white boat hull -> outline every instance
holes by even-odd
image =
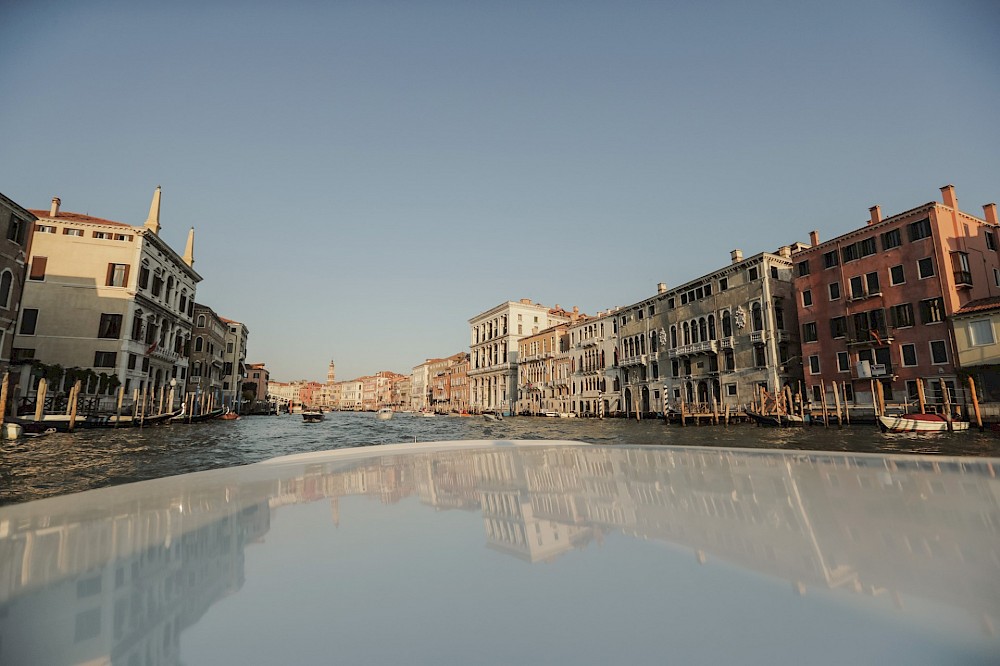
[[[938,419],[926,418],[930,415],[920,415],[922,418],[909,418],[905,416],[878,416],[879,426],[883,431],[896,433],[911,432],[949,432],[948,423],[943,417]],[[963,431],[969,429],[969,423],[965,421],[953,420],[951,426],[951,431]]]

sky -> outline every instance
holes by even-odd
[[[425,360],[468,350],[470,318],[505,301],[526,298],[591,314],[654,296],[658,282],[676,286],[726,265],[734,248],[749,255],[803,240],[815,229],[824,240],[864,225],[876,203],[886,217],[940,198],[940,186],[954,184],[961,209],[982,218],[982,204],[1000,201],[1000,4],[986,0],[887,2],[438,2],[434,1],[144,2],[9,0],[0,4],[0,192],[27,208],[46,209],[55,195],[66,210],[138,225],[144,223],[155,186],[162,186],[161,236],[182,254],[189,227],[195,227],[195,268],[202,276],[196,299],[250,329],[248,361],[266,363],[274,380],[325,379],[328,362],[336,361],[338,380],[389,370],[406,374]]]

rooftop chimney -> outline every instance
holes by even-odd
[[[520,298],[520,303],[526,305],[531,304],[531,299],[526,298],[522,298],[521,300]]]
[[[955,190],[953,185],[947,185],[941,188],[942,195],[944,204],[952,208],[957,210],[958,208],[957,198],[955,194]]]
[[[878,224],[881,220],[881,209],[879,205],[876,205],[869,208],[870,214],[870,220],[869,225],[873,225]]]
[[[657,284],[657,292],[658,294],[662,294],[666,292],[667,291],[667,287],[666,283],[661,282]]]
[[[809,236],[810,238],[810,242],[811,246],[819,246],[819,240],[818,231],[815,230],[810,232]]]
[[[57,197],[53,197],[51,201],[50,216],[54,218],[58,216],[59,208],[62,201]]]
[[[732,263],[740,263],[743,259],[743,255],[742,250],[738,249],[734,249],[736,250],[731,251],[731,259]]]
[[[194,258],[193,254],[194,250],[194,227],[191,227],[189,233],[183,259],[188,266],[193,267],[194,262]]]
[[[786,258],[791,258],[792,252],[790,245],[785,245],[780,247],[778,251],[779,256]]]
[[[997,205],[996,203],[991,203],[983,206],[985,220],[990,224],[995,225],[1000,224],[998,220]]]

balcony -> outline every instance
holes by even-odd
[[[954,275],[955,283],[957,288],[971,288],[973,284],[971,272],[958,270],[959,271],[954,271]]]
[[[668,351],[668,358],[674,358],[682,356],[687,356],[705,353],[717,353],[720,345],[718,340],[710,340],[681,346]]]
[[[762,330],[763,331],[755,331],[751,332],[750,336],[750,340],[752,344],[761,344],[765,342],[768,337],[767,332]]]
[[[725,349],[734,349],[734,340],[732,336],[727,337],[719,339],[719,344],[720,348]]]
[[[643,355],[636,356],[622,359],[619,360],[619,366],[624,367],[637,366],[646,364],[648,359],[647,355],[643,354]]]

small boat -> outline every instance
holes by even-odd
[[[878,416],[878,425],[883,432],[897,433],[912,432],[949,432],[948,422],[944,415],[936,414],[913,413],[894,416]],[[969,429],[969,421],[953,420],[951,424],[951,431],[964,431]]]
[[[225,409],[219,408],[200,414],[186,414],[183,409],[179,415],[172,417],[171,423],[197,423],[211,420],[225,416]]]
[[[483,416],[487,422],[491,422],[502,421],[504,416],[499,412],[484,412]]]
[[[560,414],[558,413],[560,412],[552,411],[546,411],[542,413],[542,416],[550,418],[558,418]]]
[[[393,416],[393,411],[389,408],[380,408],[376,413],[376,418],[380,420],[390,420]]]
[[[422,418],[423,417],[435,417],[437,416],[435,412],[431,411],[425,411],[421,413]]]
[[[221,420],[239,420],[240,417],[238,413],[231,411],[226,410],[219,418]]]
[[[303,420],[306,423],[316,423],[320,422],[324,420],[324,414],[322,410],[307,410],[302,412]]]
[[[746,409],[745,414],[758,425],[771,427],[798,426],[802,426],[804,422],[803,418],[796,414],[765,414]]]

